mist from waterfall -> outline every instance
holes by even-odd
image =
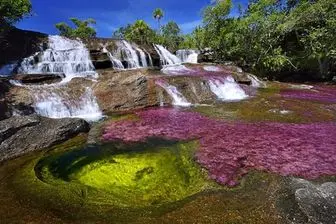
[[[161,45],[154,45],[155,50],[156,50],[160,57],[161,63],[163,66],[168,65],[174,65],[181,64],[181,60],[175,55],[170,52],[164,47]]]
[[[173,105],[178,106],[187,107],[192,105],[191,103],[187,101],[187,100],[183,95],[182,93],[178,91],[178,90],[175,86],[171,85],[166,82],[161,80],[157,80],[156,83],[159,86],[163,88],[172,99],[173,100],[172,103]]]
[[[182,50],[178,50],[176,53],[177,57],[181,60],[182,63],[188,63],[197,64],[198,62],[198,58],[199,52],[195,50],[192,50],[184,49]]]
[[[97,74],[90,58],[90,55],[88,50],[83,43],[79,40],[72,40],[64,37],[58,36],[48,36],[48,48],[43,51],[24,59],[23,60],[18,70],[19,73],[28,74],[51,74],[49,73],[63,74],[66,76],[66,80],[70,80],[74,77],[85,77],[89,76],[96,77]]]
[[[73,100],[67,93],[63,92],[57,91],[57,89],[46,89],[38,91],[34,96],[35,100],[35,104],[34,106],[36,113],[42,116],[53,118],[80,118],[84,119],[88,121],[97,121],[102,118],[102,112],[99,108],[99,106],[91,88],[87,87],[83,95],[77,100]]]
[[[222,78],[213,78],[207,81],[211,90],[220,100],[225,101],[236,101],[245,99],[249,97],[241,87],[237,84],[232,76],[228,76],[228,77],[224,79]]]

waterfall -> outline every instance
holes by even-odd
[[[227,78],[223,80],[223,79],[214,78],[209,80],[208,83],[211,90],[220,100],[225,101],[235,101],[244,99],[248,97],[248,96],[242,88],[237,84],[232,76],[228,76]]]
[[[160,45],[154,45],[155,50],[156,50],[159,55],[161,60],[161,64],[164,65],[172,65],[181,64],[181,60],[176,56],[169,52],[167,49]]]
[[[177,57],[183,62],[181,63],[192,63],[197,64],[198,62],[198,53],[199,55],[198,51],[194,50],[187,50],[183,49],[185,50],[178,50],[176,53]]]
[[[153,64],[153,61],[151,55],[146,51],[145,51],[148,56],[149,60],[149,66],[151,67],[155,66]]]
[[[106,47],[103,47],[103,50],[102,50],[105,54],[106,52],[109,58],[112,63],[114,69],[116,69],[120,70],[125,69],[121,61],[112,55],[112,53],[107,50]]]
[[[140,53],[141,65],[143,67],[148,67],[147,59],[146,56],[145,52],[141,49],[137,47],[134,48]]]
[[[122,49],[125,54],[125,58],[128,63],[128,68],[139,68],[140,66],[139,58],[137,53],[135,49],[133,49],[132,45],[126,41],[124,40],[122,41],[123,47],[123,49]]]
[[[156,81],[156,84],[163,88],[173,100],[172,104],[178,106],[182,106],[184,107],[191,106],[191,102],[190,104],[185,97],[179,92],[175,86],[170,85],[167,83],[161,80],[157,80],[159,81]]]
[[[251,80],[252,84],[253,87],[258,88],[262,87],[266,87],[266,84],[255,76],[256,75],[248,74],[248,78]]]
[[[80,118],[84,119],[88,121],[96,121],[102,118],[102,113],[99,108],[97,101],[91,89],[87,87],[86,90],[79,100],[77,101],[69,99],[70,98],[67,94],[63,92],[59,92],[55,89],[45,89],[35,94],[35,109],[36,113],[42,116],[53,118]]]
[[[30,74],[61,73],[65,75],[67,80],[71,80],[74,77],[92,76],[96,77],[95,69],[90,58],[89,52],[83,43],[79,40],[72,40],[64,37],[58,36],[48,36],[49,45],[47,49],[42,52],[39,52],[34,55],[24,59],[21,64],[20,68],[18,69],[19,73]]]

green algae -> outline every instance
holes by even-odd
[[[0,186],[1,199],[8,198],[5,204],[0,205],[0,218],[7,223],[146,223],[224,223],[279,223],[279,219],[274,203],[279,183],[279,177],[265,173],[252,172],[243,179],[240,186],[236,188],[229,188],[221,187],[208,180],[201,169],[194,163],[193,154],[198,142],[174,142],[156,139],[150,140],[145,144],[138,144],[126,145],[122,143],[114,143],[110,145],[105,145],[101,148],[79,146],[84,144],[83,139],[78,138],[58,146],[47,152],[20,158],[10,162],[4,166],[0,167],[0,175],[5,174],[10,176],[1,176],[3,182]],[[119,178],[118,183],[122,185],[122,189],[113,189],[110,183],[113,178]],[[139,200],[140,195],[136,190],[144,192],[147,196],[146,200]],[[101,167],[108,168],[107,175],[98,171]],[[89,180],[92,171],[98,173],[93,175],[96,181]],[[146,192],[146,184],[153,192]],[[124,167],[128,169],[117,170]],[[126,197],[126,201],[121,200]]]
[[[115,144],[98,147],[90,147],[83,149],[73,151],[59,155],[54,155],[40,160],[35,169],[38,177],[43,181],[50,184],[58,183],[63,181],[71,184],[82,185],[88,187],[106,195],[106,203],[121,207],[138,207],[156,205],[178,201],[207,189],[215,188],[215,184],[208,181],[204,172],[193,160],[193,152],[197,148],[197,144],[193,142],[189,143],[181,143],[171,142],[153,140],[146,144],[134,144],[130,146],[119,145]]]

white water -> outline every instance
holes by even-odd
[[[143,67],[148,67],[148,65],[145,52],[141,49],[137,47],[134,48],[140,53],[141,65]]]
[[[122,41],[123,47],[123,51],[125,54],[126,58],[125,58],[128,63],[128,68],[140,68],[140,64],[138,55],[135,49],[134,50],[131,44],[124,40]]]
[[[204,66],[203,68],[205,71],[216,72],[222,71],[222,69],[216,66]]]
[[[192,72],[194,71],[190,69],[183,65],[173,65],[171,66],[166,66],[161,70],[164,74],[169,75],[180,75],[187,74]]]
[[[227,78],[223,80],[219,79],[212,79],[208,81],[211,90],[220,100],[225,101],[233,101],[242,100],[246,98],[248,98],[248,96],[245,92],[235,81],[232,76],[228,76]]]
[[[122,70],[125,69],[121,61],[112,55],[112,53],[107,50],[105,46],[102,51],[106,53],[107,53],[107,54],[109,58],[112,63],[113,68],[118,70]]]
[[[36,113],[42,116],[53,118],[80,118],[84,119],[88,121],[97,121],[102,118],[102,113],[99,107],[96,99],[91,89],[87,88],[84,94],[80,98],[77,102],[67,99],[67,95],[63,93],[62,94],[52,90],[45,90],[36,95],[35,96],[35,109]]]
[[[94,67],[90,58],[89,52],[85,46],[81,41],[77,40],[72,40],[64,37],[58,36],[49,36],[49,47],[41,53],[37,53],[34,55],[24,59],[19,69],[19,73],[29,74],[33,74],[60,73],[65,74],[66,80],[70,80],[74,77],[84,77],[91,76],[96,77],[97,75]]]
[[[182,63],[190,63],[197,64],[198,62],[198,53],[199,55],[198,51],[194,50],[178,50],[176,53],[177,57],[181,60]]]
[[[154,45],[155,50],[156,50],[159,55],[161,60],[161,64],[165,66],[166,65],[172,65],[181,64],[181,60],[176,56],[170,52],[164,47],[160,45]]]
[[[161,81],[157,81],[156,84],[163,88],[168,94],[172,99],[173,100],[172,104],[176,106],[180,106],[185,107],[191,106],[192,104],[188,102],[186,98],[178,91],[176,87],[168,84],[168,83]]]
[[[252,86],[256,88],[265,87],[266,87],[266,84],[255,76],[256,75],[249,74],[248,77],[251,81],[252,82]]]

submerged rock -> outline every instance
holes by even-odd
[[[87,132],[89,131],[89,124],[83,120],[79,119],[52,119],[36,116],[38,115],[33,115],[29,116],[14,116],[8,119],[0,121],[0,161],[10,159],[27,153],[33,151],[49,147],[53,145],[58,144],[80,133]]]

